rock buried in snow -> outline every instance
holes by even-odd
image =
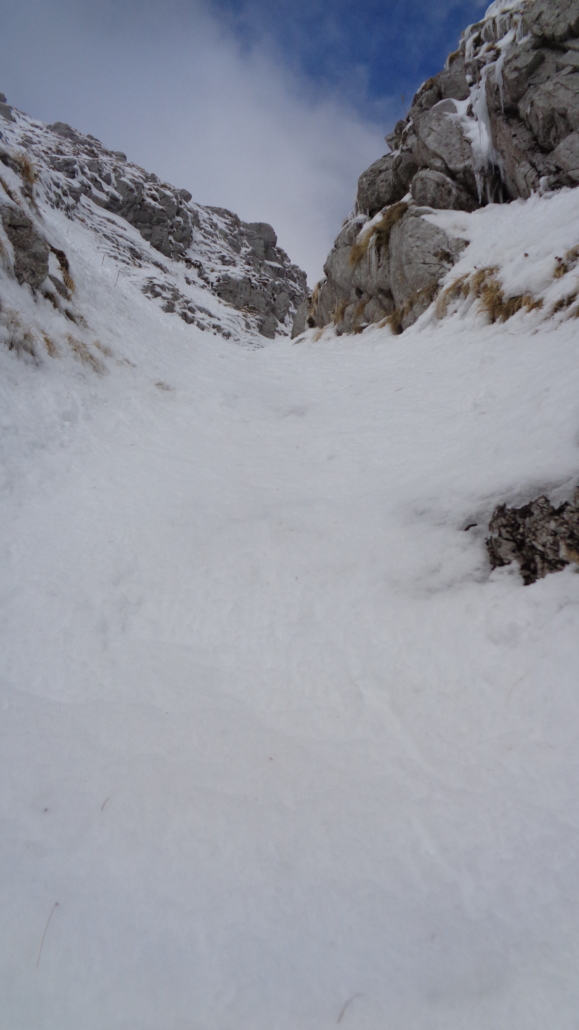
[[[517,561],[525,584],[530,584],[552,572],[559,571],[571,563],[579,564],[579,488],[577,488],[573,499],[555,508],[545,495],[519,508],[510,508],[503,504],[496,508],[489,524],[490,535],[486,542],[492,568],[501,567]]]

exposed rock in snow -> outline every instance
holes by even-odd
[[[579,566],[579,488],[573,500],[554,507],[545,495],[519,508],[501,505],[495,510],[489,525],[491,535],[487,542],[492,568],[504,566],[516,560],[519,564],[525,584],[530,584],[552,572],[559,571],[572,562]]]
[[[490,6],[483,20],[465,29],[457,51],[448,58],[445,69],[421,86],[406,117],[386,139],[392,150],[360,175],[355,211],[356,219],[352,224],[361,240],[366,229],[363,221],[404,200],[412,206],[470,211],[492,202],[505,202],[576,185],[579,175],[579,3],[568,0],[503,0]],[[409,298],[394,279],[388,279],[386,254],[362,264],[344,262],[342,242],[337,241],[325,267],[326,280],[315,292],[304,318],[302,310],[294,325],[294,336],[303,330],[304,324],[322,326],[334,320],[339,333],[361,328],[391,312],[399,329],[411,324],[424,310],[425,295],[408,307]],[[408,250],[406,280],[423,281],[420,267],[429,266],[429,304],[449,266],[438,257],[441,247],[428,251],[425,241],[431,233],[421,230],[422,245],[416,253],[416,270],[412,269],[412,256]],[[392,238],[394,244],[411,223],[411,212]],[[449,257],[458,253],[456,243],[443,247]],[[375,274],[378,261],[381,271],[378,285]],[[333,276],[339,266],[339,281]],[[380,241],[373,236],[372,247]]]
[[[185,322],[237,339],[290,333],[293,314],[306,295],[306,277],[278,245],[274,229],[265,223],[245,223],[229,210],[195,205],[189,191],[175,188],[126,160],[125,153],[109,151],[93,136],[85,136],[61,121],[46,127],[1,102],[0,113],[4,119],[0,150],[0,160],[6,171],[0,178],[0,215],[6,238],[13,250],[12,270],[18,281],[53,296],[52,286],[47,278],[49,249],[66,254],[66,240],[47,238],[43,213],[47,206],[63,210],[69,219],[79,219],[95,231],[95,246],[118,267],[119,274],[132,276],[149,298],[159,300],[167,314],[178,314]]]
[[[13,251],[13,269],[15,277],[20,284],[27,283],[34,289],[39,288],[48,275],[48,268],[49,248],[44,238],[36,228],[31,218],[19,207],[15,204],[0,205],[0,220]]]

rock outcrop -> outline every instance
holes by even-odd
[[[109,151],[93,136],[85,136],[62,121],[44,127],[7,104],[0,93],[0,163],[19,176],[19,197],[0,176],[0,220],[13,252],[13,271],[18,281],[38,290],[48,275],[48,244],[44,237],[37,199],[63,211],[70,217],[98,223],[98,210],[110,213],[134,228],[158,256],[159,260],[147,258],[147,252],[133,243],[119,246],[101,224],[100,229],[113,257],[122,264],[151,265],[154,273],[142,288],[148,297],[161,300],[166,313],[180,315],[184,321],[231,337],[231,326],[190,299],[182,287],[167,279],[167,262],[176,262],[187,271],[185,285],[198,286],[241,314],[244,335],[249,331],[268,338],[290,333],[294,312],[307,295],[305,275],[278,245],[275,230],[266,223],[245,223],[229,210],[195,204],[188,190],[175,188],[130,162],[121,151]]]
[[[492,568],[501,567],[517,561],[525,584],[530,584],[552,572],[559,571],[571,563],[579,565],[579,487],[573,499],[557,507],[553,506],[545,495],[519,508],[502,505],[496,508],[489,525],[490,536],[486,542]]]
[[[338,333],[356,331],[388,317],[398,332],[415,321],[433,298],[442,279],[460,252],[461,244],[427,222],[429,211],[445,209],[472,211],[490,202],[504,202],[579,184],[579,0],[495,0],[480,23],[469,26],[441,72],[423,84],[413,100],[408,116],[397,124],[386,140],[392,150],[360,175],[354,212],[346,221],[323,268],[325,276],[306,305],[301,306],[294,322],[294,336],[306,328],[335,322]],[[396,228],[384,235],[379,226],[393,217],[395,212]]]

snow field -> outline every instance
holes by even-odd
[[[473,242],[448,279],[486,264],[499,265],[505,288],[542,290],[546,308],[491,327],[470,301],[442,322],[428,315],[399,338],[380,328],[337,340],[330,330],[255,350],[235,347],[160,312],[130,283],[94,263],[91,233],[52,212],[54,233],[66,231],[78,300],[96,337],[113,352],[101,377],[65,351],[39,366],[1,350],[3,459],[0,609],[2,701],[0,1011],[11,1030],[323,1030],[337,1025],[358,1030],[532,1030],[577,1028],[579,782],[576,644],[579,625],[579,578],[572,568],[524,589],[514,567],[489,573],[483,544],[488,517],[498,502],[521,503],[548,487],[552,497],[568,496],[577,480],[579,370],[577,320],[547,317],[550,300],[575,279],[552,279],[552,254],[573,246],[574,196],[528,202],[525,238],[515,236],[515,204],[459,217]]]

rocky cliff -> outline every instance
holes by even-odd
[[[70,220],[79,220],[92,229],[99,257],[116,267],[118,275],[131,276],[151,301],[160,305],[167,314],[227,338],[244,339],[290,334],[294,312],[306,295],[306,277],[278,245],[275,230],[266,223],[245,223],[230,211],[194,203],[189,191],[171,186],[127,160],[125,153],[108,151],[95,137],[85,136],[61,122],[45,126],[7,104],[5,96],[0,93],[0,256],[6,269],[21,286],[27,285],[39,300],[47,300],[67,320],[81,327],[85,315],[74,306],[74,268],[67,252],[66,238],[58,238],[47,230],[43,213],[48,207],[62,210]]]
[[[360,176],[354,211],[346,220],[324,265],[325,277],[297,312],[292,333],[297,337],[305,328],[335,323],[338,333],[360,331],[371,323],[389,320],[394,331],[401,332],[426,310],[439,291],[440,283],[466,244],[428,221],[429,212],[442,209],[471,211],[491,203],[504,203],[539,192],[544,194],[579,184],[579,0],[496,0],[482,21],[467,28],[443,70],[420,87],[407,116],[386,139],[391,149]]]

